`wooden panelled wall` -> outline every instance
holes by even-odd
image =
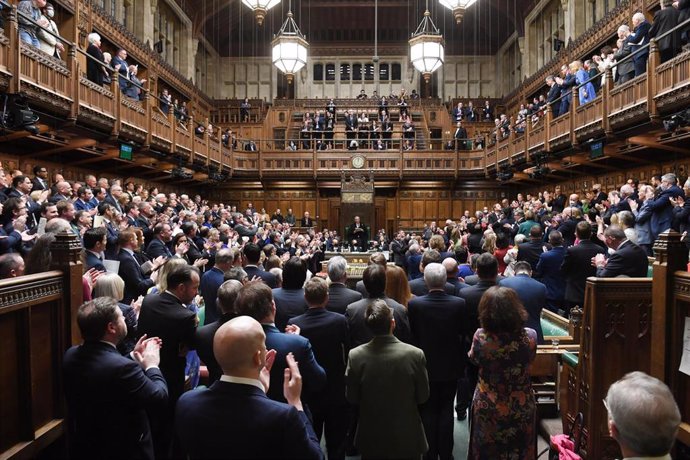
[[[371,228],[384,229],[389,233],[398,228],[415,229],[421,228],[430,221],[438,221],[441,226],[447,218],[459,219],[465,210],[474,211],[490,205],[510,194],[505,190],[473,190],[469,191],[459,190],[437,190],[377,189],[375,199],[376,221]],[[309,211],[311,216],[316,218],[320,227],[338,228],[340,216],[340,199],[339,192],[328,189],[320,191],[313,190],[309,191],[286,190],[274,191],[232,191],[222,192],[218,198],[225,203],[230,203],[244,210],[249,202],[258,210],[264,208],[271,215],[278,207],[284,216],[290,207],[299,219],[305,211]]]

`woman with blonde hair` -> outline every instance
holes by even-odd
[[[386,282],[385,295],[390,298],[396,301],[407,308],[409,301],[413,296],[410,290],[409,283],[405,271],[400,267],[390,265],[386,267]]]
[[[576,79],[576,83],[579,87],[578,92],[580,106],[581,105],[587,104],[596,98],[596,91],[591,81],[587,81],[590,79],[589,74],[584,68],[581,61],[573,61],[569,66],[571,71],[575,74]]]
[[[482,246],[482,250],[492,255],[496,252],[496,243],[497,237],[495,233],[486,231],[484,238],[484,242]]]
[[[117,345],[118,350],[124,355],[132,351],[137,341],[137,335],[138,318],[141,305],[141,302],[133,301],[131,305],[124,304],[120,301],[124,298],[124,290],[125,284],[123,279],[117,273],[103,273],[97,279],[93,287],[92,298],[105,297],[116,299],[124,317],[127,328],[127,334],[123,340]]]

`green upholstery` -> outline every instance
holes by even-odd
[[[545,336],[567,336],[569,335],[568,331],[559,326],[552,322],[542,317],[540,320],[543,334]]]
[[[648,270],[646,278],[652,278],[653,276],[653,267],[650,263],[650,265],[648,265]]]
[[[199,309],[197,315],[199,320],[199,324],[198,327],[205,325],[205,306],[204,306],[200,308]]]
[[[576,354],[566,351],[560,354],[564,364],[566,364],[574,368],[578,367],[579,360],[579,356]]]

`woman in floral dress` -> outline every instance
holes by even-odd
[[[479,380],[473,397],[469,459],[477,460],[534,460],[536,456],[536,405],[530,382],[529,367],[536,355],[537,335],[533,329],[523,328],[527,314],[514,290],[503,287],[491,287],[483,296],[479,306],[479,319],[482,327],[476,331],[469,357],[479,368]]]

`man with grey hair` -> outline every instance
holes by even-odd
[[[237,266],[234,266],[225,272],[224,277],[224,281],[232,280],[236,280],[242,282],[240,283],[245,283],[250,280],[248,279],[248,275],[245,270],[241,267]]]
[[[671,228],[673,220],[673,208],[677,197],[684,197],[684,192],[677,184],[676,174],[668,173],[662,176],[657,197],[649,204],[649,208],[652,213],[650,223],[652,241],[656,240],[659,234]]]
[[[546,102],[551,105],[552,113],[554,118],[559,115],[559,104],[554,102],[560,97],[560,87],[556,81],[554,76],[550,75],[547,76],[545,81],[547,86],[549,86],[549,90],[547,95]]]
[[[627,38],[630,34],[630,28],[626,25],[621,25],[617,31],[619,47],[613,58],[619,63],[615,69],[616,71],[616,79],[617,83],[624,83],[634,78],[635,70],[634,65],[631,59],[626,59],[622,61],[623,59],[631,54],[631,45],[627,40]]]
[[[646,71],[646,67],[649,54],[649,48],[645,47],[649,42],[649,30],[651,29],[651,25],[646,19],[645,15],[641,12],[637,12],[632,16],[633,32],[626,40],[631,46],[631,53],[634,53],[638,50],[642,50],[633,56],[634,72],[635,77],[644,74]]]
[[[619,443],[624,459],[645,458],[663,460],[671,460],[670,451],[673,445],[681,420],[680,411],[669,388],[661,381],[642,372],[630,372],[610,386],[604,403],[608,413],[608,426],[610,435]]]
[[[204,300],[205,308],[205,323],[208,324],[212,323],[218,319],[221,313],[217,310],[216,298],[219,287],[223,284],[225,273],[232,267],[234,260],[233,252],[227,248],[222,248],[216,253],[214,266],[203,275],[200,282],[200,292]]]
[[[645,250],[627,239],[624,230],[617,225],[610,225],[604,233],[605,242],[609,248],[615,251],[607,260],[603,254],[598,254],[592,258],[592,263],[597,269],[596,277],[616,277],[620,276],[635,277],[646,277],[648,270],[648,259]]]
[[[447,276],[446,268],[440,263],[429,263],[424,269],[424,280],[429,289],[428,295],[413,298],[409,301],[408,312],[414,344],[423,350],[427,360],[426,365],[429,378],[430,392],[429,400],[421,407],[421,414],[429,447],[426,458],[452,458],[453,444],[453,406],[458,380],[464,373],[466,360],[463,344],[463,335],[468,323],[466,306],[464,300],[444,292]]]
[[[420,263],[420,272],[425,274],[427,266],[432,263],[441,264],[442,260],[440,253],[436,250],[430,249],[423,253]],[[426,275],[422,278],[418,278],[409,282],[409,285],[411,293],[416,296],[422,296],[427,294],[430,289],[426,280]],[[451,295],[455,294],[455,286],[446,282],[442,287],[444,288],[445,292]]]
[[[217,297],[214,301],[214,307],[218,308],[220,314],[215,321],[205,321],[206,325],[197,329],[194,338],[194,345],[201,360],[207,367],[209,374],[208,386],[218,380],[222,374],[222,370],[216,360],[213,351],[213,344],[215,333],[223,324],[237,316],[234,306],[238,293],[242,287],[242,283],[236,280],[228,280],[221,284],[217,289]]]
[[[330,280],[329,299],[325,309],[344,315],[348,305],[362,299],[362,294],[347,287],[347,261],[341,256],[335,256],[329,260],[327,267],[328,277]]]

